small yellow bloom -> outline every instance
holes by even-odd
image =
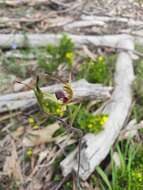
[[[32,157],[33,153],[33,152],[32,148],[29,148],[26,153],[26,154],[28,157]]]
[[[73,53],[71,52],[67,52],[66,54],[66,58],[69,59],[73,59]]]
[[[103,116],[101,119],[100,124],[103,125],[105,124],[108,119],[108,116]]]
[[[88,124],[88,128],[93,128],[93,125],[92,124]]]
[[[60,117],[63,117],[64,116],[64,112],[61,112],[60,115]]]
[[[33,117],[29,117],[28,120],[29,124],[34,124],[35,122]]]
[[[103,118],[102,119],[104,123],[108,120],[108,116],[103,116]]]
[[[62,109],[58,108],[56,110],[56,114],[60,116],[61,118],[64,114],[64,113]]]
[[[103,62],[104,61],[104,57],[103,56],[99,56],[98,59],[99,62]]]
[[[102,119],[100,122],[101,125],[104,125],[105,123]]]
[[[57,114],[60,114],[61,113],[61,109],[57,108],[56,111]]]
[[[140,180],[142,178],[142,174],[141,173],[137,173],[137,176]]]
[[[36,123],[33,127],[35,129],[39,129],[39,127]]]

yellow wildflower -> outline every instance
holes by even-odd
[[[33,153],[33,152],[32,148],[29,148],[26,153],[26,154],[28,157],[32,157]]]
[[[33,117],[29,117],[28,120],[29,124],[34,124],[35,122]]]
[[[142,178],[142,174],[141,173],[137,173],[137,176],[140,180]]]
[[[73,53],[71,52],[67,52],[66,54],[66,58],[72,60],[73,58]]]
[[[60,114],[61,113],[61,109],[57,108],[56,111],[57,114]]]
[[[98,59],[99,62],[103,62],[104,61],[104,57],[103,56],[99,56]]]
[[[88,124],[88,128],[93,128],[93,125],[92,124]]]
[[[108,116],[103,116],[103,118],[102,119],[104,123],[108,120]]]
[[[39,129],[39,127],[36,123],[33,127],[35,129]]]
[[[104,125],[105,123],[102,119],[100,122],[101,125]]]
[[[56,114],[62,117],[64,114],[65,113],[61,110],[63,109],[57,108],[56,110]]]
[[[104,125],[108,119],[108,116],[103,116],[100,122],[101,125]]]

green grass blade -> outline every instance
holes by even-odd
[[[97,165],[96,170],[97,172],[100,176],[107,186],[109,190],[112,190],[112,188],[110,184],[110,182],[107,176],[103,170],[98,166]]]

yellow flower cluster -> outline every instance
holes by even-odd
[[[26,154],[28,157],[32,157],[33,153],[33,152],[32,148],[29,148],[26,153]]]
[[[66,110],[66,105],[60,104],[58,105],[57,105],[55,110],[55,114],[61,117],[63,117]]]
[[[108,116],[106,115],[98,115],[94,116],[90,116],[89,120],[88,118],[87,121],[87,126],[88,132],[89,132],[93,133],[98,132],[102,130],[102,126],[107,122],[108,118]]]
[[[35,122],[34,118],[33,117],[29,117],[28,120],[29,124],[34,124]]]
[[[94,127],[94,125],[90,123],[90,125],[89,123],[87,127],[90,129]]]
[[[99,56],[98,59],[99,62],[102,63],[103,63],[105,59],[104,58],[103,56]]]
[[[58,108],[55,110],[56,115],[57,115],[61,117],[65,114],[64,113],[62,109]]]
[[[72,66],[73,62],[74,56],[73,52],[67,52],[65,56],[66,60],[66,61],[68,64],[68,66]]]
[[[138,180],[136,181],[142,182],[143,180],[142,172],[140,171],[133,171],[132,173],[132,177],[136,179]]]
[[[102,117],[100,121],[100,124],[103,125],[107,122],[108,118],[108,116],[106,115]]]
[[[34,126],[33,124],[33,129],[39,129],[39,127],[36,123]]]
[[[74,56],[72,52],[67,52],[66,54],[66,58],[70,60],[74,60],[73,59]]]
[[[29,124],[32,125],[33,129],[39,129],[39,125],[37,125],[33,117],[30,116],[28,119]]]

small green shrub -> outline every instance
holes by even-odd
[[[60,169],[59,165],[60,167],[60,163],[64,158],[64,156],[59,156],[61,157],[57,157],[54,162],[53,165],[53,167],[55,171],[55,173],[54,173],[52,181],[56,184],[58,185],[61,181],[63,178],[60,172],[61,172]],[[72,190],[73,189],[72,180],[70,179],[64,183],[62,187],[62,190]]]
[[[117,170],[117,181],[116,186],[118,187],[117,190],[121,190],[126,187],[127,190],[131,190],[133,189],[138,190],[142,190],[143,188],[143,149],[136,149],[138,150],[133,150],[133,152],[131,152],[134,156],[132,158],[128,154],[128,157],[126,158],[124,158],[126,163],[126,168],[123,174],[122,169]],[[132,144],[133,147],[134,145],[134,149],[138,147],[137,146]],[[130,161],[130,158],[132,159]],[[129,147],[131,150],[130,146]]]
[[[72,181],[67,181],[63,186],[63,190],[72,190],[73,188],[73,186]]]
[[[116,150],[118,153],[120,160],[120,167],[117,167],[115,164],[113,158],[112,160],[112,155],[111,153],[111,158],[112,168],[111,173],[108,173],[108,174],[100,168],[100,170],[96,170],[97,172],[100,176],[102,180],[101,184],[101,188],[102,190],[105,189],[104,187],[110,187],[107,189],[113,190],[124,190],[122,189],[129,190],[142,190],[143,188],[143,148],[129,140],[125,142],[127,143],[122,143],[121,145],[117,144],[116,149]]]
[[[137,60],[136,60],[134,64],[135,75],[136,77],[133,84],[134,95],[135,99],[135,104],[133,108],[132,116],[135,117],[138,122],[143,119],[143,84],[142,86],[143,82],[143,60],[141,59]]]
[[[48,59],[42,55],[38,54],[38,62],[39,66],[45,70],[46,72],[50,73],[54,71],[61,63],[65,63],[63,64],[67,65],[68,69],[71,69],[73,63],[74,55],[74,44],[70,38],[66,35],[62,35],[64,36],[60,39],[59,45],[55,46],[56,45],[49,44],[46,50],[48,55],[51,56]]]
[[[6,69],[8,71],[16,75],[17,76],[24,78],[25,78],[27,74],[26,68],[27,67],[21,64],[19,64],[17,63],[15,58],[10,58],[8,59],[4,59],[2,65],[3,63],[3,65]]]
[[[135,61],[134,66],[135,74],[136,76],[133,87],[134,87],[135,95],[142,98],[143,96],[143,87],[142,86],[143,82],[142,84],[143,80],[143,60],[142,59],[138,59],[140,60]]]
[[[73,124],[74,126],[80,129],[85,133],[89,132],[92,133],[97,133],[101,131],[102,130],[104,129],[102,127],[108,119],[108,116],[106,115],[94,115],[86,110],[86,108],[82,107],[78,112],[76,116],[75,120]],[[73,113],[78,109],[77,105],[73,105],[71,106],[70,107],[72,113]]]
[[[77,77],[78,79],[83,78],[84,78],[88,81],[92,83],[99,83],[108,84],[112,79],[111,72],[109,66],[105,58],[106,57],[100,56],[95,60],[88,60],[84,63],[82,64],[79,72]]]

